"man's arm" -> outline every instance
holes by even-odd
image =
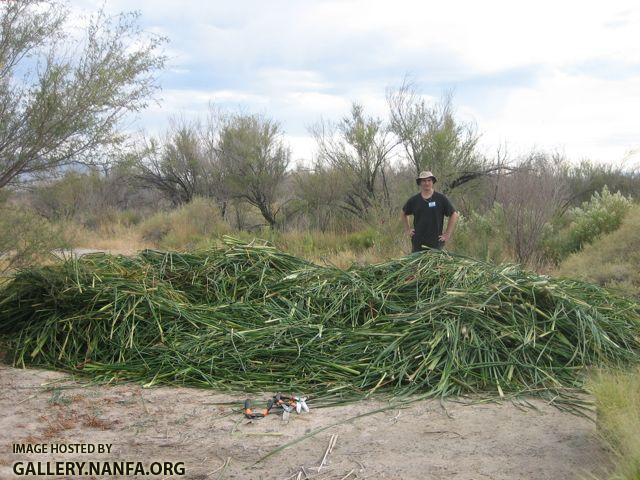
[[[449,218],[447,223],[447,227],[445,232],[439,236],[439,240],[445,242],[449,241],[453,234],[454,229],[459,216],[458,212],[453,212]]]
[[[408,214],[407,216],[403,210],[401,215],[403,222],[407,235],[411,237],[415,234],[415,229],[411,228],[409,223]]]

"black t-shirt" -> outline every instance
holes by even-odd
[[[424,199],[420,193],[410,198],[402,208],[403,212],[407,215],[413,215],[413,219],[415,234],[412,239],[413,252],[420,250],[425,246],[432,248],[442,248],[442,243],[437,239],[443,232],[444,216],[450,217],[455,211],[455,209],[447,197],[439,192],[434,191],[432,195],[429,199]]]

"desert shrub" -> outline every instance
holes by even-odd
[[[33,209],[40,215],[52,221],[68,220],[83,214],[87,209],[87,198],[89,194],[91,182],[89,176],[71,171],[58,180],[45,184],[39,186],[31,191],[31,204]]]
[[[206,245],[222,235],[230,232],[229,226],[222,220],[219,209],[211,199],[195,198],[193,201],[169,212],[158,212],[140,225],[140,230],[142,238],[164,248],[177,249],[188,249]]]
[[[399,257],[411,252],[411,242],[406,234],[403,222],[400,215],[401,207],[400,206],[390,209],[380,209],[373,215],[369,224],[369,229],[373,230],[376,234],[374,244],[371,253],[381,261]]]
[[[581,207],[572,208],[568,213],[571,222],[563,237],[563,242],[560,253],[565,255],[580,250],[587,244],[591,243],[601,235],[615,230],[621,225],[622,221],[632,204],[632,200],[617,192],[612,194],[606,186],[601,191],[594,193],[589,201],[583,203]]]
[[[52,250],[67,247],[60,228],[27,208],[14,206],[5,203],[0,205],[0,274],[16,268],[20,268],[32,265],[38,262],[52,257]]]
[[[509,247],[517,262],[534,267],[540,266],[543,260],[541,256],[541,246],[547,224],[557,217],[570,197],[567,184],[561,174],[561,159],[549,156],[543,153],[533,152],[518,167],[515,171],[501,179],[499,187],[496,191],[496,199],[504,211],[504,231]]]
[[[114,169],[107,175],[94,170],[87,172],[70,171],[60,178],[39,184],[23,195],[27,203],[40,215],[53,222],[73,222],[99,234],[109,233],[114,234],[122,227],[131,227],[140,223],[145,215],[150,212],[154,213],[164,205],[159,200],[157,192],[150,190],[134,190],[127,172]]]
[[[483,214],[472,211],[468,216],[460,215],[453,237],[452,250],[458,253],[482,260],[499,263],[509,258],[509,250],[505,242],[506,235],[504,229],[504,211],[498,203],[492,209]]]
[[[143,222],[140,227],[140,232],[143,240],[152,242],[157,245],[160,243],[171,229],[171,224],[170,213],[164,212],[158,212]]]
[[[606,186],[613,191],[618,191],[628,197],[637,198],[640,193],[640,170],[636,167],[622,164],[618,165],[604,164],[599,164],[588,161],[582,161],[580,164],[568,166],[566,177],[569,183],[572,194],[572,198],[577,202],[572,205],[578,205],[589,200],[593,192],[601,191]]]
[[[136,226],[142,223],[145,213],[143,210],[135,210],[133,209],[121,210],[115,207],[105,206],[98,209],[85,211],[81,217],[77,217],[75,221],[90,230],[101,232],[115,233],[121,227],[127,228]]]
[[[352,233],[348,234],[345,239],[346,243],[348,247],[356,252],[360,252],[373,247],[376,243],[379,237],[379,233],[375,230],[370,228],[366,230]]]
[[[126,210],[118,211],[118,222],[124,226],[129,227],[139,225],[142,221],[144,216],[142,212],[137,210],[131,209]]]

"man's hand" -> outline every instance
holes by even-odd
[[[411,228],[406,230],[408,236],[413,237],[415,234],[415,229],[414,229]]]
[[[444,243],[448,242],[452,235],[457,221],[459,217],[459,213],[454,211],[451,215],[447,223],[447,227],[444,233],[439,236],[439,240]]]

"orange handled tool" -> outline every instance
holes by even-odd
[[[273,406],[273,399],[270,399],[267,403],[267,408],[260,411],[254,411],[251,407],[251,401],[247,398],[244,403],[244,414],[246,418],[252,419],[259,418],[263,418],[267,416]]]

